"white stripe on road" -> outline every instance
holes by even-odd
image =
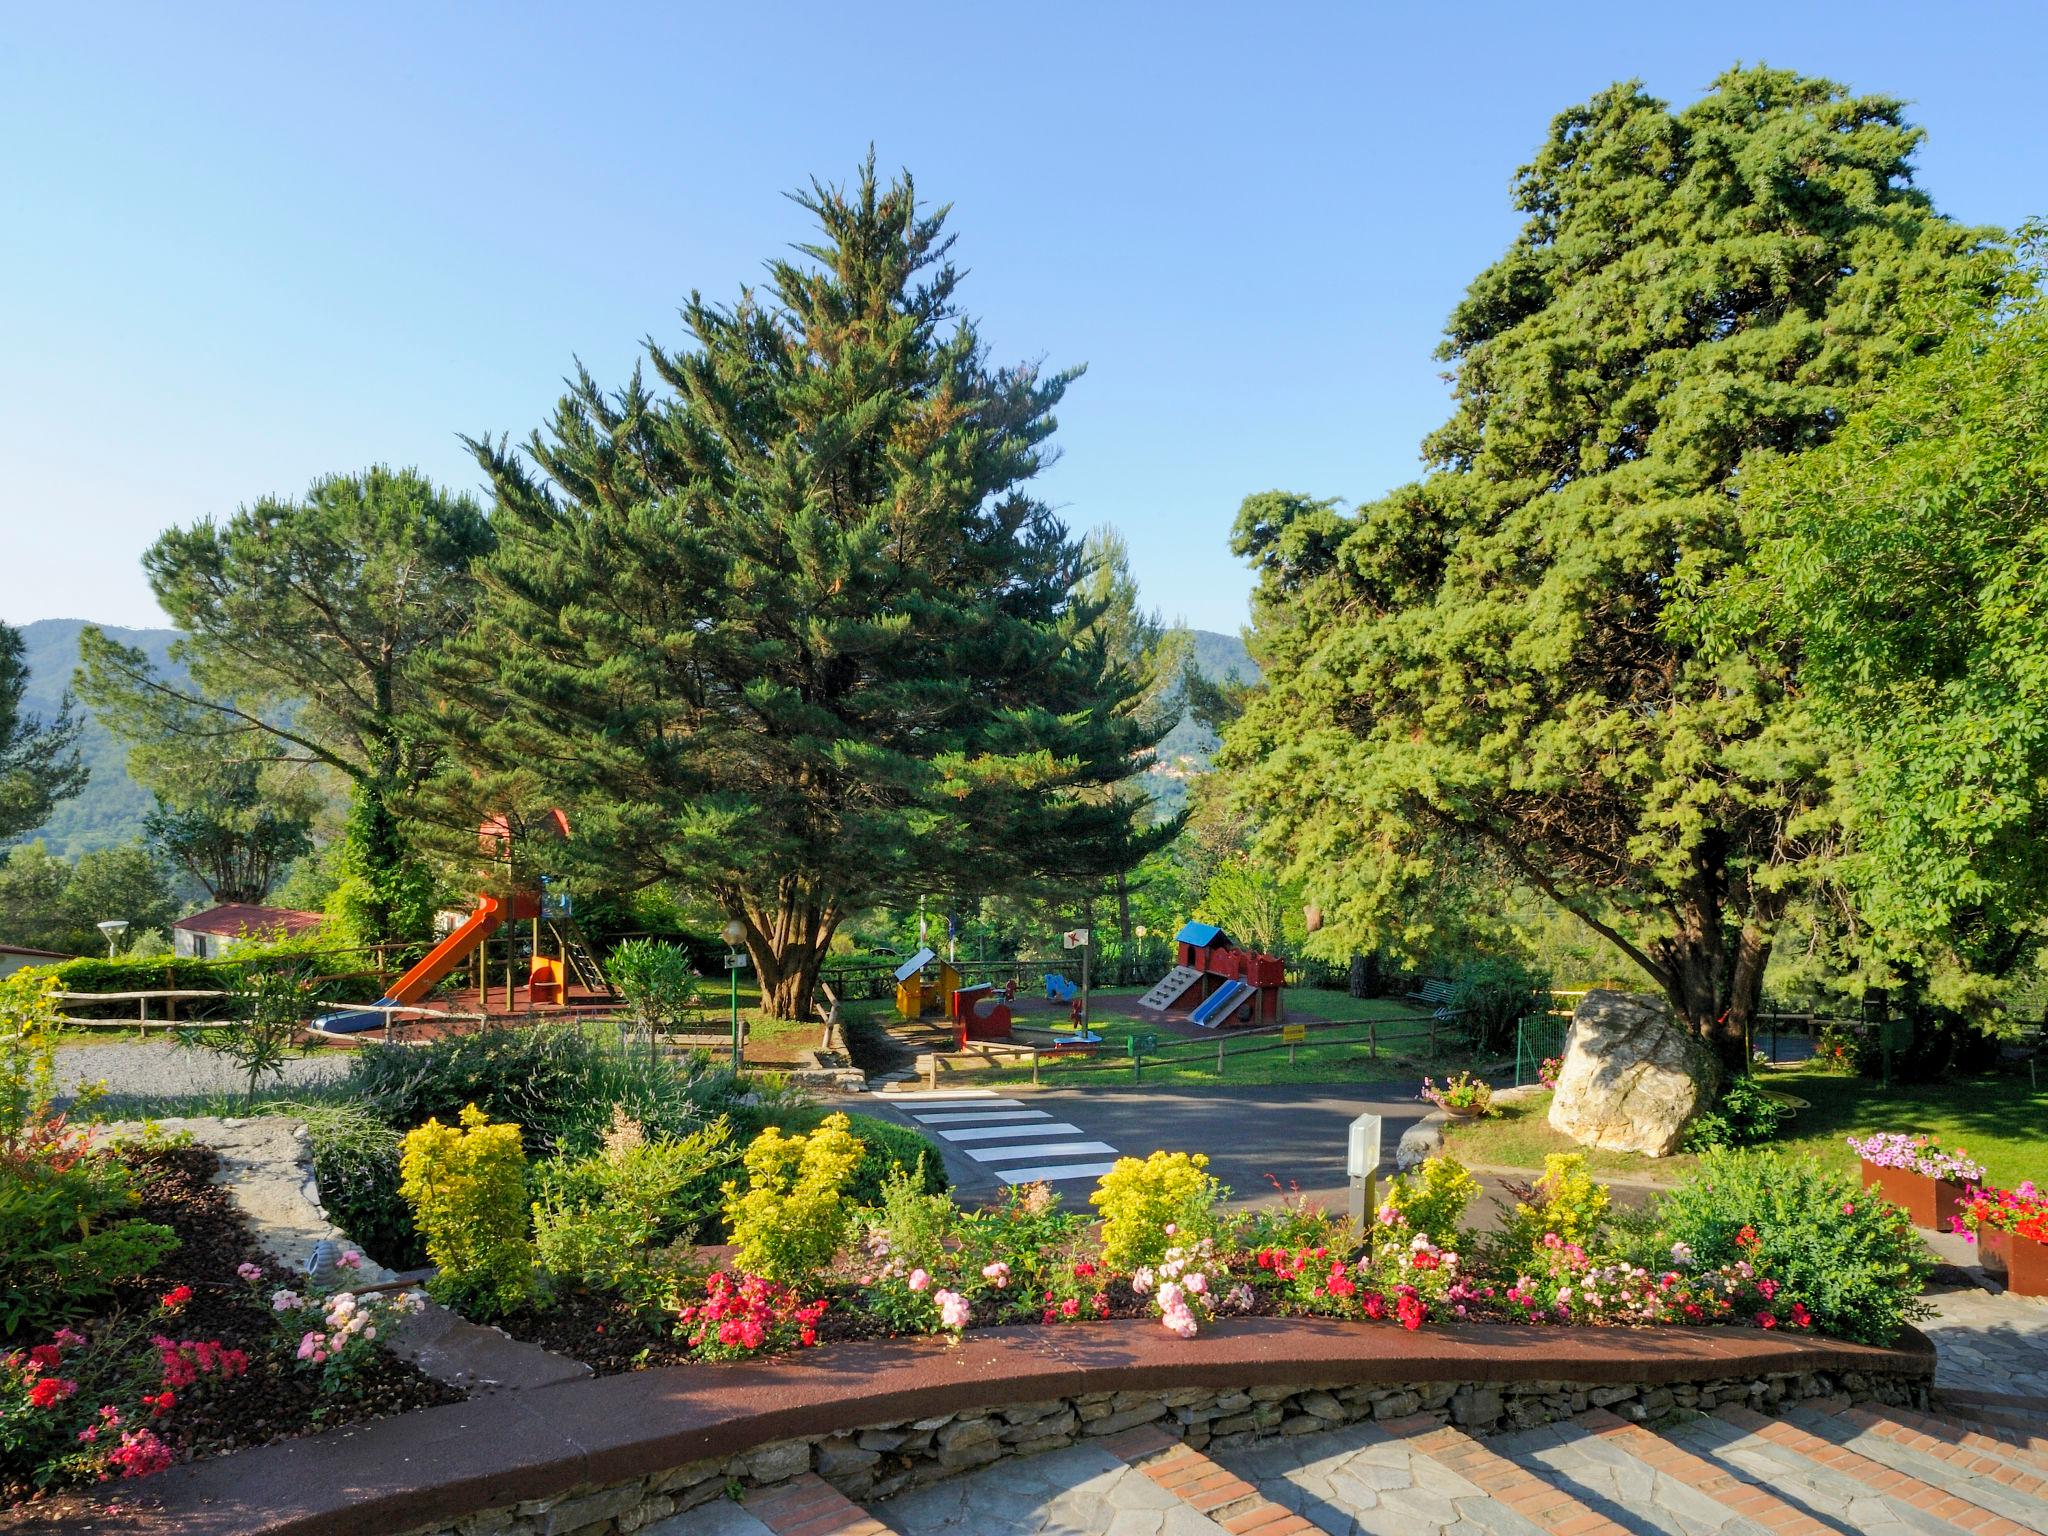
[[[1069,1156],[1084,1156],[1116,1155],[1117,1149],[1106,1143],[1098,1141],[1063,1141],[1010,1146],[961,1149],[970,1157],[978,1162],[1013,1161],[1022,1158]]]
[[[886,1093],[881,1096],[884,1101],[911,1100],[926,1104],[948,1101],[972,1102],[977,1101],[986,1102],[997,1098],[997,1091],[993,1089],[974,1090],[922,1090]]]
[[[940,1130],[937,1134],[950,1141],[983,1141],[1026,1134],[1031,1135],[1083,1135],[1078,1127],[1067,1123],[1054,1123],[1045,1125],[1016,1126],[1012,1125],[983,1127],[954,1130]]]
[[[985,1123],[1054,1118],[1046,1110],[1012,1110],[976,1111],[913,1115],[912,1118],[923,1124],[942,1124]]]
[[[995,1170],[999,1178],[1011,1185],[1084,1178],[1096,1179],[1112,1171],[1114,1163],[1099,1162],[1079,1165],[1057,1165]]]

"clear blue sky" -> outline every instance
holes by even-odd
[[[160,623],[137,560],[158,529],[373,462],[411,463],[463,487],[478,481],[456,432],[525,431],[543,419],[575,354],[607,382],[624,376],[643,334],[675,339],[677,302],[693,286],[726,297],[806,227],[783,189],[849,172],[869,142],[955,212],[966,300],[999,355],[1090,365],[1062,413],[1064,458],[1043,484],[1071,523],[1121,526],[1149,601],[1203,628],[1236,629],[1249,583],[1225,547],[1239,498],[1275,486],[1363,500],[1408,477],[1446,399],[1431,352],[1447,309],[1516,228],[1507,185],[1557,111],[1622,76],[1683,102],[1732,61],[1759,59],[1906,97],[1927,133],[1919,180],[1954,217],[2005,224],[2048,211],[2048,7],[2037,3],[1266,5],[839,4],[11,6],[0,63],[0,618]]]

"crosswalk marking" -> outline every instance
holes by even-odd
[[[1096,1179],[1112,1171],[1114,1164],[1107,1161],[1075,1165],[1050,1165],[1017,1169],[1002,1169],[992,1170],[1004,1181],[1012,1185],[1084,1178]]]
[[[1023,1126],[1005,1125],[947,1130],[939,1130],[937,1134],[949,1141],[980,1141],[1024,1135],[1083,1135],[1078,1127],[1064,1122],[1051,1124]]]
[[[1011,1146],[963,1148],[967,1155],[978,1162],[1014,1161],[1019,1159],[1053,1156],[1086,1156],[1114,1155],[1118,1149],[1101,1141],[1063,1142]]]
[[[1052,1112],[1030,1108],[1025,1100],[1000,1095],[995,1089],[945,1089],[891,1093],[888,1100],[900,1103],[906,1120],[954,1145],[953,1150],[989,1167],[987,1171],[1009,1185],[1070,1180],[1095,1180],[1112,1169],[1119,1150],[1069,1123],[1054,1120]]]

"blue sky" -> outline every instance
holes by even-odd
[[[999,356],[1090,365],[1062,411],[1064,456],[1042,485],[1070,522],[1123,528],[1149,603],[1212,630],[1243,623],[1248,579],[1226,550],[1237,501],[1270,486],[1365,500],[1415,473],[1417,441],[1446,410],[1432,345],[1464,285],[1514,233],[1507,185],[1556,112],[1618,77],[1688,101],[1730,62],[1759,59],[1905,97],[1928,134],[1919,180],[1954,217],[2005,224],[2048,211],[2048,136],[2040,126],[2048,5],[2008,4],[1120,5],[1092,5],[14,6],[0,56],[0,546],[0,618],[160,623],[137,561],[158,530],[371,462],[411,463],[462,487],[478,481],[455,433],[528,430],[548,412],[574,356],[616,381],[646,333],[675,340],[677,303],[693,287],[725,298],[806,227],[782,190],[849,172],[868,144],[954,210],[964,298]]]

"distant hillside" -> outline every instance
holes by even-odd
[[[1150,775],[1161,815],[1172,815],[1185,803],[1187,781],[1208,770],[1218,742],[1214,734],[1191,718],[1183,718],[1162,741],[1157,750],[1158,760]],[[1257,681],[1260,671],[1238,636],[1196,629],[1193,634],[1196,665],[1204,676],[1219,681],[1234,675],[1247,682]]]
[[[43,839],[53,852],[69,858],[99,848],[125,843],[140,835],[152,797],[129,778],[125,768],[126,749],[81,706],[86,721],[78,747],[92,774],[82,794],[59,804],[49,822],[22,840]],[[40,620],[21,626],[29,678],[23,699],[26,712],[46,719],[54,715],[78,663],[78,634],[88,620]],[[167,652],[178,632],[171,629],[125,629],[103,626],[112,638],[141,648],[168,676],[182,680],[183,670],[170,665]]]
[[[126,749],[86,711],[80,751],[91,770],[91,781],[80,795],[59,805],[49,822],[23,840],[42,839],[54,852],[71,859],[93,849],[122,844],[139,836],[152,798],[126,775]],[[46,718],[54,714],[78,664],[77,637],[87,620],[40,620],[22,626],[29,676],[24,702],[29,712]],[[1187,779],[1208,769],[1217,742],[1213,734],[1191,719],[1184,719],[1162,740],[1151,776],[1162,812],[1170,815],[1184,803]],[[1235,674],[1251,682],[1259,672],[1238,636],[1193,630],[1196,663],[1205,676],[1219,680]],[[178,637],[175,629],[106,629],[115,640],[142,648],[170,678],[183,682],[183,671],[169,663],[168,646]]]

